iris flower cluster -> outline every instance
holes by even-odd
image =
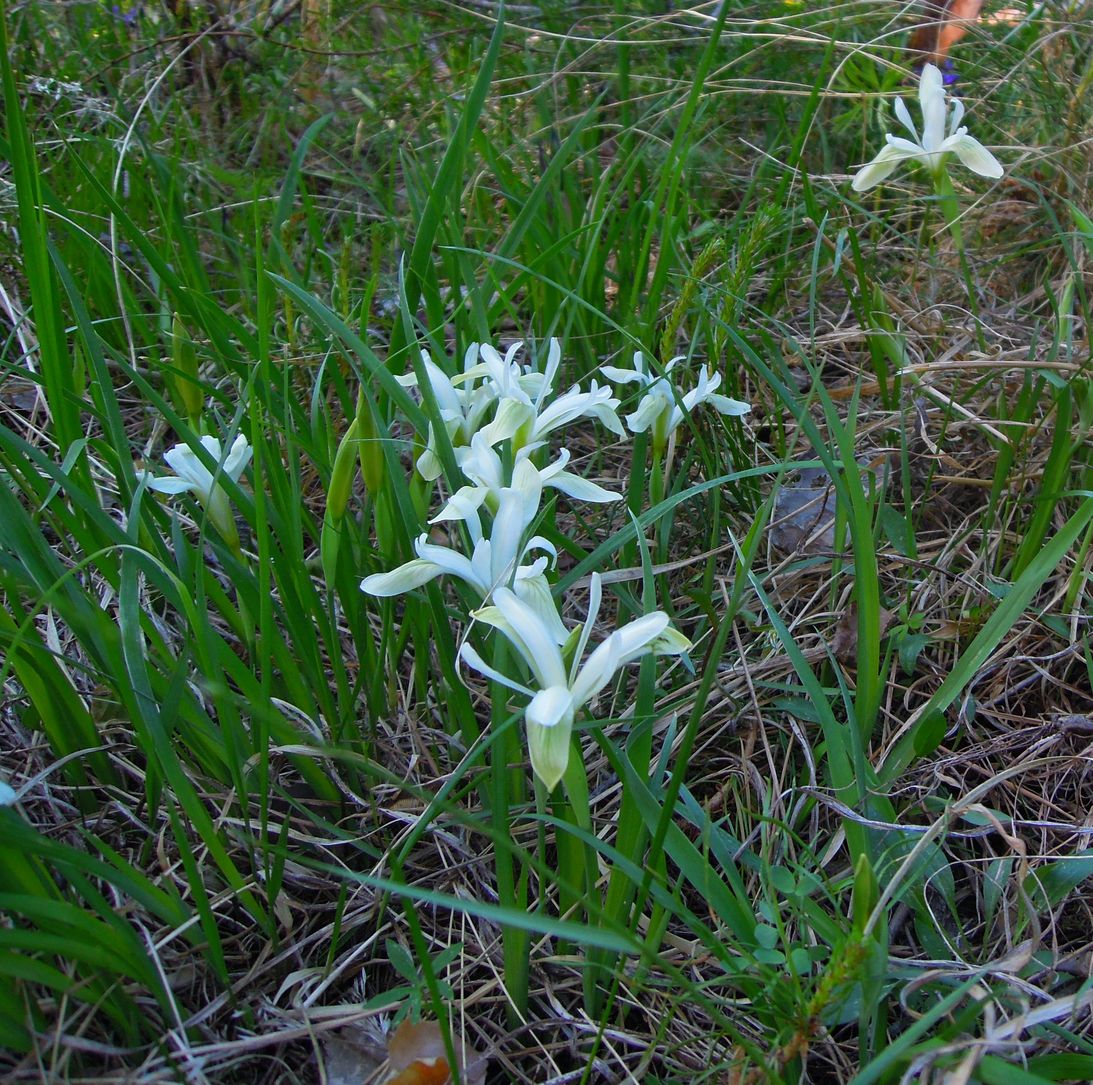
[[[508,641],[521,668],[520,678],[496,670],[466,641],[460,649],[460,659],[477,671],[528,698],[524,713],[532,769],[549,792],[561,781],[569,762],[572,730],[579,712],[628,664],[648,655],[683,655],[691,645],[658,610],[626,623],[592,647],[592,638],[601,607],[602,580],[593,575],[586,620],[571,631],[564,622],[547,577],[558,556],[549,539],[533,533],[544,489],[552,488],[579,502],[611,503],[623,496],[570,471],[571,455],[567,448],[553,455],[548,446],[570,426],[592,420],[620,439],[626,436],[613,389],[595,382],[558,391],[561,345],[552,338],[542,369],[520,363],[521,342],[501,353],[489,344],[472,344],[453,377],[423,353],[423,370],[441,414],[427,433],[415,467],[426,480],[440,477],[437,424],[444,427],[463,481],[429,522],[462,523],[471,548],[468,555],[455,539],[443,546],[423,534],[415,541],[415,558],[394,570],[366,577],[361,588],[380,598],[410,591],[437,577],[452,576],[468,584],[481,601],[469,618],[489,626]],[[637,354],[633,370],[604,368],[604,374],[619,383],[639,383],[645,395],[627,421],[632,434],[650,428],[662,439],[696,406],[706,401],[722,414],[741,414],[749,408],[714,393],[720,379],[703,370],[698,388],[684,396],[674,392],[666,373],[655,377]],[[399,380],[406,387],[416,386],[419,380],[412,372]]]

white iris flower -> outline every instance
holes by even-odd
[[[959,125],[964,115],[964,105],[958,98],[953,100],[946,134],[947,93],[941,72],[934,64],[924,64],[919,85],[919,99],[923,125],[921,139],[903,99],[897,99],[895,106],[896,116],[913,138],[908,139],[890,134],[886,135],[886,145],[871,162],[864,166],[854,177],[851,188],[857,192],[864,192],[885,180],[902,161],[920,160],[935,174],[942,170],[948,153],[955,153],[964,165],[978,175],[994,179],[1003,176],[1003,167],[989,150],[967,133],[967,128]]]
[[[502,360],[494,351],[491,359],[483,352],[489,372],[489,383],[498,397],[498,407],[493,421],[482,430],[490,446],[511,438],[513,451],[539,445],[550,433],[582,417],[594,417],[619,437],[625,434],[616,412],[619,402],[608,388],[600,388],[594,380],[588,392],[582,392],[577,385],[548,403],[560,365],[561,353],[559,341],[551,338],[544,372],[521,370],[512,361],[515,347]]]
[[[439,407],[441,418],[451,443],[455,449],[468,445],[497,399],[496,391],[488,384],[476,384],[483,371],[479,361],[479,354],[491,349],[486,345],[472,344],[465,353],[462,373],[451,379],[432,359],[427,351],[422,351],[422,362],[430,387]],[[416,465],[418,471],[426,480],[433,481],[442,474],[442,466],[436,451],[436,436],[431,425],[426,448],[418,459]],[[395,379],[404,387],[418,387],[419,383],[416,373],[411,372]]]
[[[489,443],[487,434],[480,432],[472,440],[470,447],[457,450],[456,457],[462,472],[471,484],[462,487],[452,496],[432,522],[467,519],[469,511],[478,511],[484,504],[491,512],[497,508],[500,492],[505,487],[503,462],[500,455]],[[598,503],[605,503],[620,500],[622,496],[565,469],[571,457],[569,450],[563,448],[557,459],[544,468],[537,468],[530,459],[533,449],[525,447],[517,453],[511,486],[527,491],[536,486],[540,492],[545,487],[554,488],[574,499]]]
[[[636,411],[627,416],[626,423],[632,433],[651,431],[655,448],[662,449],[666,444],[668,439],[695,407],[707,403],[723,416],[742,416],[751,410],[750,405],[716,393],[721,381],[721,374],[712,375],[705,366],[701,369],[697,386],[677,400],[667,375],[683,360],[682,356],[674,358],[664,366],[664,376],[651,372],[641,352],[635,352],[633,369],[628,369],[606,366],[601,368],[604,375],[617,383],[636,383],[646,391]]]
[[[222,453],[221,442],[216,437],[204,436],[200,438],[201,445],[219,465],[217,473],[211,472],[188,445],[177,444],[163,455],[165,460],[177,477],[165,476],[150,479],[148,486],[158,492],[174,495],[189,492],[204,506],[211,522],[228,542],[237,543],[238,537],[228,495],[218,481],[219,476],[226,476],[237,483],[252,456],[252,450],[245,436],[239,434],[226,454]]]
[[[389,597],[410,591],[444,575],[454,576],[470,585],[485,602],[499,589],[511,585],[516,595],[529,605],[554,618],[550,625],[550,635],[561,644],[569,635],[558,616],[545,575],[548,557],[541,556],[529,564],[521,564],[530,552],[539,551],[556,560],[556,548],[545,538],[537,535],[524,543],[524,537],[538,510],[542,487],[537,475],[521,479],[523,485],[500,489],[490,537],[483,535],[477,508],[467,508],[460,518],[465,521],[473,543],[470,557],[453,548],[430,542],[426,533],[419,536],[414,545],[416,558],[389,572],[370,575],[361,582],[361,589],[368,594],[379,597]]]
[[[474,612],[473,617],[501,631],[527,665],[539,689],[526,688],[489,666],[468,642],[461,649],[461,657],[480,673],[531,698],[524,712],[533,770],[549,792],[559,783],[567,767],[570,753],[570,738],[576,714],[608,684],[620,668],[650,653],[656,655],[679,655],[689,650],[690,642],[669,624],[668,615],[658,611],[642,616],[607,636],[581,665],[600,608],[602,591],[600,575],[592,574],[588,617],[580,629],[571,664],[567,668],[561,644],[554,635],[550,616],[503,587],[493,593],[493,605]]]

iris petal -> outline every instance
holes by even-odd
[[[964,133],[949,138],[945,145],[946,149],[954,152],[968,169],[981,176],[993,179],[1002,178],[1004,170],[1000,162],[979,141]]]

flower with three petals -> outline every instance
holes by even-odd
[[[503,462],[497,451],[489,442],[487,433],[479,432],[472,440],[470,447],[456,450],[456,457],[462,472],[469,482],[455,493],[431,522],[466,519],[470,510],[476,511],[484,505],[491,512],[497,509],[501,490],[505,487]],[[572,454],[564,448],[555,460],[543,468],[537,468],[531,459],[533,448],[525,447],[517,452],[511,485],[527,492],[533,487],[555,489],[574,499],[597,503],[620,501],[622,496],[565,469]]]
[[[620,668],[647,655],[681,655],[689,649],[691,642],[671,626],[667,614],[657,611],[637,618],[609,635],[583,660],[601,606],[602,588],[599,574],[592,574],[589,609],[584,625],[572,635],[578,638],[568,667],[562,645],[554,635],[549,616],[505,588],[495,590],[492,604],[475,612],[471,616],[501,632],[523,660],[539,688],[530,688],[512,680],[486,663],[469,643],[462,645],[460,656],[482,674],[530,698],[525,715],[532,769],[550,792],[566,772],[570,754],[570,739],[576,714],[610,682]]]
[[[556,548],[540,535],[524,541],[527,532],[538,511],[542,485],[537,476],[522,479],[523,486],[504,487],[500,490],[490,536],[483,535],[478,508],[468,508],[461,517],[436,517],[433,522],[443,518],[464,520],[473,545],[470,557],[458,550],[429,541],[427,533],[420,535],[413,546],[417,557],[393,570],[368,576],[361,582],[361,590],[376,597],[390,597],[410,591],[444,575],[453,576],[470,585],[483,601],[488,601],[499,588],[510,586],[518,598],[554,617],[550,624],[552,638],[563,644],[569,635],[557,614],[545,573],[548,562],[557,558]],[[545,554],[528,564],[521,564],[535,550]]]
[[[704,365],[700,371],[697,386],[678,399],[667,376],[683,360],[682,356],[671,359],[665,366],[662,376],[650,371],[641,351],[635,353],[633,369],[626,369],[608,366],[601,368],[605,376],[619,384],[636,383],[646,391],[636,410],[625,418],[631,433],[651,431],[655,448],[662,449],[667,443],[668,439],[695,407],[707,403],[723,416],[742,416],[751,410],[750,405],[716,393],[721,381],[721,374],[712,375]]]
[[[210,520],[226,541],[238,545],[238,536],[228,495],[219,482],[220,477],[226,476],[237,483],[253,454],[245,435],[239,434],[225,455],[220,440],[211,436],[200,437],[201,445],[218,466],[214,473],[187,444],[177,444],[164,454],[164,459],[176,475],[150,478],[148,486],[158,492],[173,495],[189,492],[203,505]]]
[[[994,155],[968,133],[966,127],[959,124],[964,115],[964,106],[959,98],[953,99],[946,133],[947,94],[942,73],[934,64],[924,64],[919,83],[919,99],[923,125],[921,139],[903,99],[897,99],[895,106],[896,116],[911,135],[912,139],[886,134],[886,146],[854,176],[851,188],[857,192],[864,192],[885,180],[902,161],[922,161],[931,172],[936,174],[943,170],[948,155],[954,152],[966,167],[981,176],[996,179],[1003,175],[1003,168]]]

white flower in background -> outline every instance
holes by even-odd
[[[12,787],[4,781],[0,780],[0,806],[10,806],[15,804],[18,800],[18,795]]]
[[[540,372],[529,366],[520,367],[515,358],[523,348],[523,342],[519,341],[511,345],[503,357],[491,344],[482,344],[479,353],[482,362],[470,372],[485,379],[497,399],[514,398],[530,403],[537,402],[550,393],[561,361],[560,342],[553,337],[549,342],[547,363],[544,371]]]
[[[581,665],[598,614],[602,596],[600,576],[592,574],[589,609],[568,669],[548,616],[504,587],[493,592],[493,605],[474,612],[473,617],[501,631],[524,660],[539,689],[526,688],[489,666],[468,642],[461,647],[461,657],[482,674],[530,698],[525,714],[532,768],[549,792],[558,784],[568,766],[571,733],[576,714],[606,686],[621,667],[646,655],[678,655],[687,651],[691,643],[669,624],[668,615],[655,611],[628,623],[604,639]]]
[[[557,558],[556,548],[547,540],[537,535],[524,543],[525,535],[538,510],[542,487],[536,476],[527,478],[523,487],[504,487],[499,492],[498,506],[489,538],[483,535],[477,508],[467,508],[464,516],[443,518],[465,520],[472,542],[471,557],[449,547],[430,542],[427,534],[422,534],[414,544],[416,558],[389,572],[370,575],[361,582],[361,589],[368,594],[379,597],[388,597],[408,592],[442,575],[454,576],[470,585],[485,602],[497,589],[511,585],[515,594],[529,605],[552,615],[551,636],[562,644],[569,634],[558,616],[545,575],[548,559],[543,555],[529,564],[520,564],[532,551],[544,551],[552,560]]]
[[[500,455],[489,443],[487,434],[480,432],[472,438],[471,447],[456,449],[456,457],[462,472],[471,483],[459,489],[431,522],[467,519],[469,511],[476,511],[484,505],[491,511],[497,509],[500,492],[506,486],[504,466]],[[534,449],[525,446],[517,454],[511,485],[526,491],[533,485],[554,488],[574,499],[598,503],[620,500],[622,496],[565,469],[571,457],[570,451],[562,449],[557,459],[544,468],[536,468],[530,457]],[[531,480],[537,475],[537,483]]]
[[[496,354],[486,362],[489,372],[489,382],[498,396],[498,407],[494,420],[482,430],[491,446],[509,438],[515,451],[540,444],[552,432],[582,417],[595,417],[608,429],[620,436],[625,434],[616,412],[619,402],[608,388],[600,388],[594,380],[589,391],[582,393],[577,385],[548,403],[561,362],[560,341],[551,338],[544,372],[521,370],[513,360],[516,347],[510,349],[503,360]]]
[[[451,379],[432,359],[426,350],[421,351],[422,363],[432,392],[437,402],[442,420],[453,448],[459,448],[468,445],[497,398],[495,390],[486,383],[475,385],[485,371],[478,361],[480,353],[486,350],[486,345],[472,344],[465,353],[462,373]],[[416,466],[420,474],[430,482],[442,474],[442,466],[436,451],[436,436],[431,425],[426,448],[417,461]],[[395,379],[404,387],[419,387],[417,373],[411,372]]]
[[[952,110],[946,135],[947,93],[941,72],[935,65],[927,63],[923,68],[920,79],[919,98],[923,124],[921,140],[903,99],[896,99],[895,115],[909,132],[911,139],[886,134],[886,145],[871,162],[865,165],[854,177],[852,187],[855,192],[864,192],[885,180],[902,161],[920,160],[935,174],[942,170],[948,153],[955,153],[964,165],[978,175],[994,179],[1003,176],[1003,168],[996,158],[960,124],[964,114],[964,104],[958,99],[952,100]]]
[[[600,388],[594,380],[589,391],[583,393],[576,385],[543,408],[540,413],[532,402],[509,398],[500,399],[495,420],[483,429],[491,445],[510,438],[515,450],[540,444],[550,433],[582,417],[597,418],[607,429],[621,437],[625,435],[617,414],[617,408],[620,402],[608,387]]]
[[[164,454],[164,459],[177,477],[166,476],[151,478],[148,484],[154,491],[175,495],[190,491],[205,508],[210,520],[227,541],[237,543],[238,537],[228,495],[218,481],[218,473],[237,483],[253,454],[245,436],[241,434],[236,437],[227,453],[223,455],[220,440],[211,436],[200,437],[200,444],[219,465],[217,473],[211,472],[188,445],[178,444]]]
[[[655,448],[663,448],[670,436],[696,406],[707,403],[720,414],[727,416],[742,416],[751,410],[750,405],[727,397],[716,392],[721,383],[721,374],[711,375],[705,366],[701,369],[697,386],[677,400],[667,375],[683,360],[682,356],[674,358],[665,365],[663,376],[650,371],[641,352],[635,352],[633,369],[625,369],[607,366],[601,368],[604,375],[617,383],[637,383],[646,391],[636,410],[625,418],[631,433],[651,431]]]

